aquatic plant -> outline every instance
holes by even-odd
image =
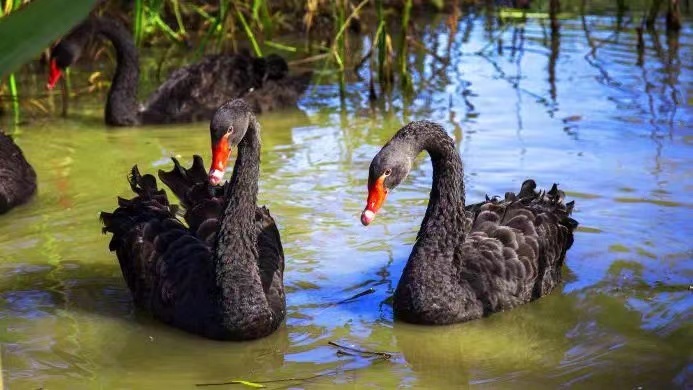
[[[6,80],[9,87],[9,95],[12,105],[14,124],[18,124],[20,120],[19,101],[19,94],[14,71],[42,50],[49,46],[51,42],[66,32],[88,14],[96,0],[90,0],[65,3],[60,0],[43,0],[30,3],[25,0],[6,0],[0,7],[0,37],[22,37],[22,39],[0,39],[0,84]],[[0,93],[4,89],[0,87]]]

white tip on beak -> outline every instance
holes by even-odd
[[[362,212],[361,219],[362,224],[365,226],[369,225],[374,219],[376,214],[372,211],[367,209]]]
[[[214,185],[218,185],[221,182],[224,175],[224,172],[216,169],[212,169],[209,174],[209,179],[210,183]]]

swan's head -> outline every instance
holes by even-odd
[[[83,46],[92,34],[92,28],[91,23],[85,22],[73,30],[52,48],[49,59],[49,71],[48,80],[46,86],[49,89],[53,89],[63,73],[65,69],[73,64],[78,60],[82,53]]]
[[[62,41],[52,49],[49,61],[49,71],[48,80],[46,86],[49,89],[53,89],[61,77],[65,69],[75,62],[79,56],[79,50],[75,50],[74,47],[67,42]]]
[[[280,79],[286,77],[289,71],[288,64],[283,58],[275,54],[271,54],[265,57],[266,65],[266,74],[269,79]]]
[[[236,99],[228,102],[219,107],[215,113],[210,123],[210,132],[212,144],[212,164],[209,174],[209,180],[211,184],[218,185],[222,180],[231,151],[231,148],[238,145],[245,135],[251,121],[252,111],[246,102],[240,99]]]
[[[389,191],[398,186],[407,176],[411,168],[412,161],[407,152],[408,148],[405,144],[393,140],[386,145],[374,158],[371,163],[369,171],[367,204],[361,215],[361,221],[364,226],[369,225],[375,218],[376,213],[379,211]]]

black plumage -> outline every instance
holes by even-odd
[[[25,158],[21,150],[13,141],[9,136],[0,131],[0,214],[4,213],[16,206],[24,203],[28,201],[36,191],[37,188],[35,171]]]
[[[369,202],[361,218],[365,225],[371,222],[380,203],[376,202],[380,190],[382,198],[405,178],[415,157],[424,149],[430,154],[433,167],[433,181],[428,207],[412,251],[394,295],[394,313],[397,318],[409,322],[425,324],[447,324],[471,320],[496,312],[506,310],[548,294],[561,280],[561,269],[567,251],[573,243],[573,232],[578,223],[570,217],[574,202],[565,203],[563,192],[554,184],[550,191],[537,191],[534,180],[526,180],[518,194],[507,193],[503,199],[492,198],[480,203],[465,207],[465,200],[462,163],[452,140],[440,125],[425,120],[411,123],[399,130],[373,159],[369,174]]]
[[[263,337],[276,330],[285,316],[286,308],[283,283],[284,257],[279,232],[268,210],[256,206],[260,157],[259,125],[247,104],[239,99],[223,105],[238,116],[246,116],[247,128],[235,128],[239,133],[238,155],[231,182],[219,187],[209,185],[200,156],[195,156],[193,166],[186,170],[176,160],[172,171],[159,173],[161,178],[179,198],[185,210],[184,216],[188,227],[176,218],[176,208],[170,204],[164,191],[157,189],[156,180],[152,175],[141,175],[136,166],[131,170],[130,183],[137,196],[130,200],[119,199],[119,207],[112,213],[101,213],[105,231],[113,234],[109,248],[116,253],[125,279],[137,306],[152,313],[154,317],[173,326],[214,339],[241,340]]]
[[[60,41],[51,51],[51,71],[57,75],[80,57],[82,49],[93,36],[100,35],[111,41],[116,53],[117,65],[105,107],[105,120],[107,124],[117,126],[129,126],[139,124],[155,124],[176,123],[208,120],[220,105],[232,98],[244,98],[256,114],[284,108],[295,107],[300,96],[305,92],[312,76],[311,72],[291,76],[285,59],[274,54],[263,57],[254,57],[246,52],[230,55],[207,55],[198,62],[175,70],[165,82],[141,105],[137,101],[137,94],[139,74],[139,62],[137,49],[129,32],[123,25],[111,18],[91,18],[79,25]],[[57,77],[50,76],[49,87],[57,81]]]

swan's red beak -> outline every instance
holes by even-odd
[[[218,140],[212,147],[212,165],[209,174],[209,182],[214,185],[218,185],[222,180],[230,153],[230,149],[228,141],[229,133],[227,133]]]
[[[48,81],[46,85],[46,89],[53,89],[59,80],[62,75],[62,70],[57,66],[56,59],[51,59],[49,65],[49,72]]]
[[[368,193],[367,204],[361,215],[361,221],[364,226],[369,225],[375,218],[375,216],[381,207],[387,195],[387,190],[384,185],[385,175],[382,175],[373,182],[368,184]]]

